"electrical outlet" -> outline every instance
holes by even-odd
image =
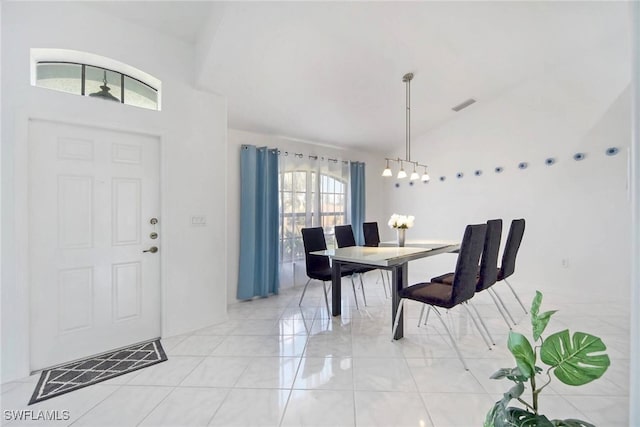
[[[563,268],[569,268],[569,259],[565,258],[561,260],[561,264]]]

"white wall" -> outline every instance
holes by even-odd
[[[78,2],[2,2],[2,13],[2,316],[2,382],[26,375],[29,369],[29,316],[26,244],[26,215],[27,205],[26,154],[28,119],[34,117],[152,134],[160,136],[162,155],[162,211],[160,215],[163,271],[162,335],[169,336],[197,329],[226,319],[225,187],[226,183],[226,102],[224,98],[194,89],[192,84],[194,59],[192,46],[103,14]],[[163,110],[158,112],[109,103],[29,86],[29,48],[60,48],[91,52],[129,64],[159,78],[163,83]],[[206,215],[208,223],[206,227],[191,227],[191,215]]]
[[[227,291],[228,303],[236,303],[239,253],[240,191],[240,146],[246,144],[275,148],[292,153],[302,153],[306,155],[315,155],[354,161],[365,161],[366,213],[366,221],[386,222],[383,212],[387,197],[381,187],[382,179],[380,175],[384,165],[384,155],[373,152],[368,152],[345,150],[328,146],[296,141],[282,137],[229,129],[227,158],[228,170],[227,205],[228,212],[227,221],[228,238],[227,257],[228,274]],[[296,269],[296,285],[304,284],[304,264]],[[285,271],[281,273],[281,287],[290,286],[290,272]]]
[[[640,425],[640,357],[640,314],[637,309],[640,305],[640,121],[639,117],[640,111],[640,2],[633,2],[630,6],[631,11],[632,39],[632,95],[633,105],[632,114],[633,138],[631,151],[632,155],[632,180],[631,184],[632,194],[632,245],[631,258],[632,266],[630,307],[631,311],[630,322],[630,356],[630,371],[629,422],[630,426]]]
[[[630,263],[630,210],[627,167],[631,123],[630,106],[628,41],[612,41],[586,56],[575,58],[511,89],[491,102],[482,100],[460,112],[458,116],[412,142],[413,158],[429,164],[432,183],[412,189],[404,184],[391,192],[393,210],[416,215],[416,225],[407,237],[415,236],[459,239],[466,224],[483,222],[492,218],[503,218],[503,246],[510,222],[513,218],[526,218],[527,224],[513,282],[531,296],[536,289],[570,295],[587,300],[595,299],[626,301],[629,295]],[[453,268],[455,257],[434,257],[411,270],[427,279]],[[608,158],[604,153],[607,147],[619,147],[620,154]],[[586,153],[586,159],[577,163],[572,157],[577,152]],[[556,157],[557,163],[552,166],[544,165],[547,157]],[[529,162],[527,170],[518,170],[519,162]],[[496,174],[493,169],[498,166],[504,167],[504,172]],[[474,176],[474,170],[483,170],[481,177]],[[457,172],[464,172],[464,178],[456,179]],[[562,259],[567,259],[568,267],[563,269]],[[439,176],[446,176],[446,181],[440,183]]]

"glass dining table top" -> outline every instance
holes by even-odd
[[[403,247],[391,246],[370,247],[362,246],[358,246],[330,249],[322,251],[311,252],[311,254],[327,256],[333,260],[344,262],[350,262],[369,265],[388,267],[428,256],[446,252],[451,252],[459,249],[459,243],[447,242],[423,241],[421,246],[407,246]]]

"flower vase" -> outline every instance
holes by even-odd
[[[402,228],[398,228],[397,231],[397,235],[398,247],[404,247],[405,245],[405,243],[406,229]]]

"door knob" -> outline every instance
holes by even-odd
[[[158,247],[154,246],[153,246],[146,250],[143,250],[143,253],[147,252],[154,253],[158,252]]]

